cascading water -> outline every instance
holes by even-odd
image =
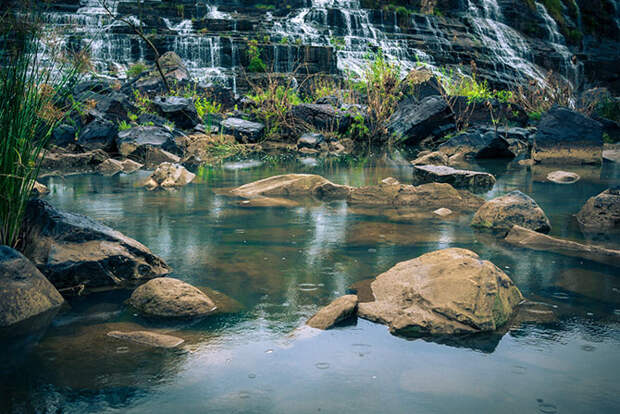
[[[534,64],[531,49],[526,40],[515,30],[504,23],[502,12],[497,0],[468,0],[468,10],[474,32],[486,48],[490,50],[493,56],[492,66],[496,73],[514,72],[518,75],[524,75],[542,84],[544,80],[544,75],[538,67]]]

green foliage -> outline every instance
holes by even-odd
[[[127,130],[133,127],[132,126],[130,123],[129,123],[123,120],[121,120],[118,124],[118,130],[121,131]]]
[[[22,224],[26,205],[39,172],[40,164],[45,151],[45,147],[54,128],[66,115],[71,106],[63,105],[67,98],[70,85],[76,80],[80,67],[72,63],[53,60],[44,64],[38,57],[39,47],[38,28],[30,20],[31,16],[27,15],[4,21],[0,33],[0,43],[4,45],[3,63],[0,67],[0,244],[18,247],[22,233]]]
[[[338,37],[332,36],[330,39],[330,44],[337,50],[343,50],[345,47],[345,43],[343,38],[342,37]]]
[[[253,115],[265,124],[267,138],[275,138],[287,129],[293,129],[292,121],[288,115],[292,107],[303,102],[297,93],[291,82],[284,84],[273,78],[269,78],[266,86],[253,85],[253,93],[247,96],[257,105],[251,110]]]
[[[209,99],[205,98],[199,98],[195,100],[195,106],[198,114],[201,119],[204,119],[205,115],[220,113],[222,109],[222,104],[214,101],[210,101]]]
[[[129,78],[133,78],[138,76],[148,70],[148,66],[144,63],[142,62],[138,62],[136,63],[131,65],[127,71],[126,72],[126,76]]]
[[[598,104],[595,110],[598,115],[604,118],[606,118],[620,123],[620,100],[608,97],[604,97]]]
[[[255,73],[265,73],[267,70],[266,64],[263,61],[260,56],[261,52],[258,46],[258,42],[256,40],[252,40],[248,42],[248,48],[247,52],[249,60],[249,63],[247,68],[248,72]]]
[[[171,121],[168,121],[164,123],[164,127],[171,131],[175,129],[176,126],[175,123]]]
[[[134,101],[136,106],[141,114],[147,113],[151,111],[152,102],[150,98],[147,94],[141,93],[137,88],[134,92]]]
[[[128,112],[128,117],[131,122],[136,122],[138,118],[138,115],[131,112]]]

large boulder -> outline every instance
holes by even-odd
[[[128,112],[136,113],[138,112],[137,108],[132,104],[126,95],[118,92],[113,92],[108,95],[101,96],[96,105],[96,110],[103,114],[105,118],[116,122],[121,121],[129,121]]]
[[[347,199],[348,205],[374,206],[379,207],[414,208],[433,209],[442,208],[447,206],[455,210],[471,211],[477,209],[484,203],[484,199],[466,190],[458,190],[446,183],[430,183],[417,186],[401,184],[396,180],[384,180],[380,185],[352,188]]]
[[[118,130],[117,125],[111,121],[101,118],[96,118],[86,125],[86,126],[79,134],[77,142],[78,145],[85,150],[95,150],[100,149],[109,152],[115,150],[115,141]]]
[[[620,229],[620,187],[616,187],[604,191],[588,200],[576,216],[579,223],[587,232],[594,232],[616,230]]]
[[[477,158],[513,158],[518,154],[513,151],[510,143],[502,135],[496,135],[494,131],[485,132],[478,130],[472,131],[460,134],[452,138],[439,146],[438,150],[450,157],[459,153],[466,157]]]
[[[508,231],[515,225],[519,225],[538,232],[548,233],[551,228],[550,222],[544,212],[532,198],[517,190],[491,200],[482,205],[475,214],[470,225],[477,227],[491,229],[501,231]]]
[[[146,316],[162,318],[193,318],[206,316],[216,311],[217,307],[214,301],[199,289],[189,284],[174,278],[165,277],[151,280],[137,288],[128,300],[128,303],[135,308],[142,314]]]
[[[27,258],[17,251],[7,246],[0,246],[0,338],[6,336],[15,336],[41,327],[51,320],[64,301],[61,295],[56,289]]]
[[[27,231],[25,241],[25,254],[54,285],[64,294],[86,293],[134,286],[146,280],[168,274],[170,269],[165,262],[140,243],[86,216],[61,211],[42,200],[31,200],[27,205],[25,216],[25,227]]]
[[[61,124],[55,127],[50,138],[50,144],[56,146],[65,147],[71,144],[75,144],[77,139],[77,131],[75,126],[67,124]]]
[[[176,127],[184,129],[191,129],[201,122],[197,112],[193,99],[174,96],[160,96],[153,99],[153,104],[161,116],[173,122]]]
[[[547,180],[558,184],[571,184],[575,183],[580,180],[580,176],[576,173],[572,172],[558,170],[552,172],[547,175]]]
[[[255,143],[261,140],[264,134],[265,126],[261,123],[248,121],[240,118],[229,118],[221,122],[222,133],[226,134],[233,135],[239,143]]]
[[[441,96],[436,95],[426,97],[419,102],[413,101],[402,102],[389,120],[387,127],[390,135],[396,136],[398,140],[413,144],[417,143],[430,135],[441,135],[454,127],[454,118],[452,112],[446,102]]]
[[[325,141],[325,137],[319,133],[305,133],[299,138],[297,142],[297,146],[299,149],[304,148],[315,149],[319,149],[320,145]]]
[[[413,165],[413,184],[417,185],[434,182],[443,183],[447,183],[456,188],[469,190],[476,193],[488,191],[492,189],[496,181],[494,176],[490,173],[467,170],[456,169],[448,166],[422,165]]]
[[[541,251],[545,251],[563,255],[585,259],[614,266],[620,266],[620,250],[610,249],[594,245],[586,245],[572,241],[556,238],[519,226],[514,225],[504,240],[509,243],[516,246]]]
[[[267,178],[238,187],[232,190],[230,194],[240,197],[250,199],[261,197],[296,197],[313,196],[322,200],[337,199],[345,199],[350,191],[350,187],[335,184],[321,176],[312,174],[287,174]]]
[[[188,85],[191,80],[191,76],[189,71],[183,61],[175,52],[169,51],[160,56],[159,63],[163,73],[169,85],[174,86],[181,86]],[[160,73],[154,68],[150,72],[136,79],[123,86],[123,92],[130,92],[133,88],[148,93],[164,92],[165,88],[162,81]]]
[[[351,111],[346,108],[340,108],[327,104],[310,104],[305,103],[294,106],[291,110],[290,115],[298,124],[304,125],[313,129],[323,131],[332,131],[343,132],[347,130],[351,123]],[[308,128],[301,128],[305,130]]]
[[[126,157],[133,157],[138,149],[144,146],[158,147],[167,151],[176,150],[173,139],[173,135],[167,128],[155,126],[138,126],[119,132],[116,141],[117,148],[121,156]]]
[[[428,153],[419,156],[410,163],[413,165],[434,165],[445,166],[449,164],[448,156],[438,151]]]
[[[333,301],[329,304],[321,309],[311,318],[307,321],[307,325],[318,329],[327,330],[339,323],[354,316],[357,310],[358,303],[358,299],[356,295],[345,295]]]
[[[186,168],[181,165],[166,162],[159,165],[158,167],[146,181],[144,185],[147,189],[152,190],[160,187],[164,189],[185,186],[194,180],[195,174],[189,172]]]
[[[556,106],[543,116],[538,126],[538,130],[535,136],[532,152],[532,157],[537,163],[556,164],[598,164],[602,163],[603,139],[603,131],[600,123],[570,109]]]
[[[121,161],[110,158],[106,160],[97,166],[96,171],[103,175],[112,176],[122,172],[129,174],[134,172],[140,169],[143,165],[136,162],[132,160],[128,159]]]
[[[425,254],[409,261],[401,262],[376,278],[370,285],[375,301],[358,304],[358,316],[367,319],[388,325],[392,333],[421,335],[430,334],[455,334],[493,331],[504,325],[511,317],[523,298],[519,290],[505,273],[489,261],[481,260],[477,254],[468,250],[456,248],[450,248]]]
[[[164,348],[172,348],[176,347],[184,342],[182,338],[150,331],[109,331],[107,336],[121,340],[140,344],[153,347]]]

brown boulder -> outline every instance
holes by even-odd
[[[540,232],[546,233],[550,231],[551,227],[550,223],[544,212],[533,199],[517,190],[502,196],[491,200],[482,205],[475,214],[472,220],[471,225],[475,227],[487,228],[495,230],[505,231],[509,231],[513,225],[519,225]]]
[[[319,329],[326,330],[331,328],[338,323],[355,315],[358,303],[358,299],[356,295],[346,295],[336,299],[326,306],[322,308],[311,318],[307,321],[307,325]]]
[[[293,197],[314,196],[320,199],[342,199],[346,198],[349,192],[349,187],[335,184],[321,176],[312,174],[286,174],[267,178],[238,187],[232,190],[230,194],[240,197],[250,199],[263,196],[264,197],[276,196],[283,197]]]
[[[213,313],[217,308],[215,302],[208,296],[199,289],[189,284],[177,279],[166,277],[154,279],[142,285],[135,290],[127,302],[145,316],[164,318],[187,318],[202,317]]]
[[[441,152],[437,151],[426,154],[420,156],[411,162],[412,165],[425,165],[446,166],[450,163],[447,155]]]
[[[580,180],[580,176],[573,172],[562,171],[558,170],[552,172],[547,175],[547,180],[558,184],[572,184]]]
[[[160,187],[165,189],[168,188],[185,186],[194,180],[195,174],[191,173],[184,167],[178,164],[168,163],[166,162],[159,165],[158,167],[146,181],[144,185],[147,189],[152,190]]]
[[[375,301],[358,304],[358,316],[388,325],[392,333],[407,334],[452,334],[493,331],[505,324],[511,317],[523,298],[518,289],[506,274],[489,261],[481,260],[477,254],[468,250],[456,248],[450,248],[425,254],[414,259],[400,263],[377,277],[370,285]]]
[[[169,335],[146,331],[131,331],[127,332],[121,331],[109,331],[106,336],[118,339],[137,343],[153,347],[168,348],[173,348],[183,343],[184,339]]]
[[[474,192],[485,192],[493,188],[496,181],[495,177],[491,174],[477,171],[456,169],[445,165],[413,165],[413,184],[422,184],[435,182],[440,183],[447,183],[456,188],[463,189],[467,189]]]
[[[611,230],[618,230],[620,227],[620,188],[608,189],[588,200],[576,216],[579,223],[587,232],[591,232]]]

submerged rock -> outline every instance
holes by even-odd
[[[550,231],[551,227],[550,223],[544,212],[532,198],[517,190],[502,196],[491,200],[482,205],[475,214],[471,222],[471,226],[503,231],[508,231],[515,225],[519,225],[538,232],[546,233]]]
[[[231,194],[239,197],[251,199],[259,197],[267,197],[276,196],[293,197],[314,196],[322,200],[331,199],[345,199],[350,191],[350,187],[335,184],[321,176],[312,174],[287,174],[267,178],[238,187],[232,190]]]
[[[146,181],[144,185],[147,189],[152,190],[160,187],[166,189],[166,188],[181,187],[186,185],[193,181],[196,175],[190,172],[186,168],[181,165],[166,162],[159,165],[157,169],[153,173]]]
[[[7,246],[0,246],[0,337],[16,336],[30,332],[46,326],[64,302],[63,298],[56,289],[27,258],[17,251]]]
[[[580,180],[580,176],[577,174],[572,172],[562,171],[555,171],[547,174],[547,180],[555,183],[562,184],[572,184]]]
[[[505,241],[519,247],[523,247],[535,250],[551,252],[567,256],[576,257],[598,262],[615,266],[620,266],[620,250],[609,249],[593,245],[586,245],[571,241],[556,238],[536,232],[520,226],[514,225],[506,237]]]
[[[325,138],[322,134],[316,133],[305,133],[299,138],[297,142],[297,146],[299,149],[303,148],[318,149],[321,143],[325,142]]]
[[[456,136],[439,146],[438,150],[450,157],[460,153],[465,157],[478,158],[514,158],[517,154],[511,146],[511,143],[502,136],[496,135],[494,131],[487,132],[475,130],[476,131],[467,132]]]
[[[127,302],[141,313],[146,316],[165,318],[187,318],[202,317],[213,313],[217,308],[215,302],[208,296],[196,287],[177,279],[166,277],[154,279],[142,285],[135,290]]]
[[[576,216],[579,223],[586,232],[593,232],[613,230],[618,230],[620,227],[620,188],[615,188],[606,190],[596,196],[590,198],[585,204]]]
[[[556,106],[549,110],[540,121],[534,141],[532,152],[532,157],[537,163],[554,164],[598,164],[602,163],[603,139],[603,131],[600,123],[570,109]]]
[[[322,308],[311,318],[307,321],[307,325],[319,329],[326,330],[332,328],[338,323],[354,316],[356,312],[358,303],[358,299],[356,295],[346,295],[336,299],[326,306]]]
[[[109,331],[107,336],[122,340],[143,344],[149,346],[164,348],[172,348],[176,347],[184,342],[183,339],[173,336],[147,331],[132,331],[128,332],[118,331]]]
[[[27,206],[25,215],[26,245],[25,254],[54,285],[58,289],[66,294],[77,292],[84,293],[134,286],[146,280],[167,274],[170,270],[166,263],[137,241],[85,216],[61,211],[56,209],[43,200],[30,200]]]
[[[478,208],[484,203],[484,199],[465,190],[458,190],[446,183],[430,183],[417,186],[401,184],[396,180],[391,180],[375,186],[370,186],[355,188],[351,188],[347,201],[349,205],[408,207],[414,208],[435,209],[448,206],[453,209],[462,210],[474,210]]]
[[[450,248],[425,254],[414,259],[399,263],[388,271],[378,276],[370,285],[375,301],[358,304],[358,316],[373,321],[388,325],[392,333],[405,334],[452,334],[493,331],[499,328],[509,320],[523,298],[518,289],[506,274],[489,261],[481,260],[477,254],[466,249]]]
[[[84,172],[91,171],[104,161],[109,158],[108,154],[101,150],[96,150],[87,152],[74,154],[61,152],[48,152],[41,162],[41,169],[47,171],[74,172]]]
[[[468,170],[463,170],[457,169],[447,166],[423,165],[415,165],[413,172],[413,184],[423,184],[432,182],[447,183],[456,188],[467,189],[474,192],[485,192],[493,188],[496,181],[494,175],[487,173]]]

